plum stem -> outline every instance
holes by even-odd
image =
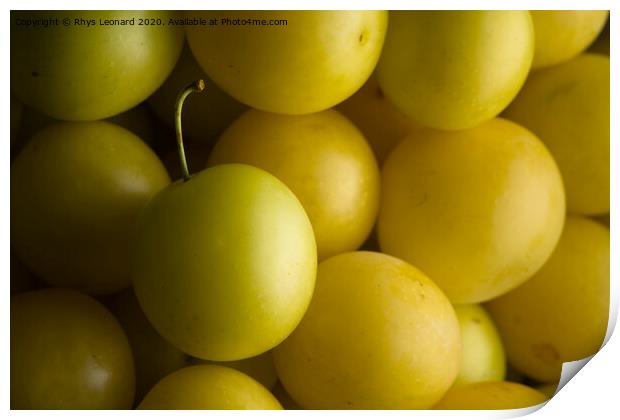
[[[191,177],[189,171],[186,158],[183,141],[182,126],[182,110],[185,99],[193,92],[203,92],[205,88],[205,82],[201,79],[186,86],[177,98],[175,112],[175,124],[178,153],[179,160],[184,181],[188,181]]]

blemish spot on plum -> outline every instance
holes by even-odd
[[[561,100],[565,96],[569,94],[573,90],[577,88],[579,82],[570,81],[572,82],[565,83],[560,85],[548,94],[547,100],[549,103],[557,100]]]
[[[367,42],[368,38],[367,32],[368,31],[364,30],[359,34],[358,39],[358,41],[359,45],[363,45]]]
[[[547,364],[552,364],[556,363],[560,361],[560,355],[558,351],[552,344],[543,342],[532,345],[531,350],[535,357]]]

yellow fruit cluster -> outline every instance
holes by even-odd
[[[608,11],[15,11],[11,13],[11,409],[513,409],[543,404],[556,390],[563,364],[596,353],[606,335],[609,304],[610,73]]]

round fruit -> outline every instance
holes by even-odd
[[[279,378],[287,391],[301,407],[309,409],[426,409],[436,403],[450,386],[458,373],[461,351],[458,322],[450,303],[438,287],[421,272],[403,261],[383,254],[362,251],[342,254],[324,261],[319,265],[316,291],[307,312],[299,326],[273,353]]]
[[[506,363],[504,349],[498,332],[492,320],[484,309],[479,305],[472,304],[470,305],[455,305],[454,307],[460,326],[462,345],[462,358],[460,370],[453,386],[462,386],[472,383],[494,381],[502,381],[505,377]]]
[[[518,96],[505,113],[505,117],[521,124],[534,132],[545,144],[558,163],[566,187],[567,207],[570,212],[589,215],[607,213],[610,208],[610,66],[609,57],[596,54],[584,54],[568,62],[533,73]]]
[[[225,91],[238,100],[250,106],[261,110],[286,114],[304,114],[324,110],[344,100],[358,90],[369,77],[375,67],[381,51],[387,26],[387,12],[383,11],[268,11],[212,11],[190,12],[188,18],[217,19],[219,24],[215,26],[189,26],[187,32],[189,45],[197,61],[210,77]],[[245,25],[233,22],[247,20],[262,20],[273,23],[268,27],[257,25]]]
[[[378,225],[379,240],[382,251],[408,261],[428,274],[455,303],[476,303],[494,298],[518,286],[538,270],[550,255],[559,238],[564,220],[565,204],[561,177],[553,159],[544,146],[532,133],[504,119],[493,119],[475,128],[461,131],[420,131],[398,145],[383,166],[382,195]]]
[[[247,107],[233,99],[208,78],[204,72],[196,62],[187,46],[183,50],[181,56],[172,73],[160,88],[148,99],[147,103],[161,120],[170,126],[174,127],[174,115],[175,103],[178,94],[191,80],[205,79],[206,93],[202,95],[195,95],[187,98],[183,108],[183,131],[188,140],[192,140],[197,143],[212,143],[228,125],[247,109]]]
[[[162,336],[184,352],[202,359],[220,361],[244,359],[260,354],[279,344],[298,325],[308,305],[314,288],[316,268],[316,247],[311,225],[300,203],[286,186],[265,171],[247,165],[233,164],[213,167],[205,170],[187,180],[174,183],[153,198],[141,216],[135,248],[133,278],[136,295],[147,317]]]
[[[122,329],[113,315],[94,299],[74,291],[59,289],[44,289],[16,295],[11,298],[10,360],[11,409],[130,409],[134,395],[134,369],[131,349]]]
[[[595,353],[601,346],[606,333],[609,315],[610,259],[610,247],[609,230],[597,223],[588,219],[573,216],[568,218],[563,234],[551,258],[532,278],[520,287],[488,304],[488,309],[496,324],[504,342],[509,362],[528,376],[542,382],[557,382],[560,378],[562,363],[582,359]]]
[[[535,49],[532,67],[537,68],[552,66],[575,57],[587,48],[597,37],[605,25],[609,12],[605,10],[530,10],[534,27],[535,37]]]
[[[374,225],[378,209],[380,176],[372,151],[357,128],[338,112],[331,110],[300,116],[281,115],[251,110],[238,119],[224,133],[212,151],[209,161],[210,165],[225,163],[244,163],[266,170],[286,184],[300,201],[307,213],[312,225],[316,239],[319,260],[344,252],[357,249],[364,241]]]
[[[232,368],[248,375],[260,383],[268,389],[272,389],[278,380],[271,352],[269,351],[254,357],[246,359],[223,362],[215,362],[198,359],[193,358],[192,362],[196,364],[213,364]]]
[[[450,389],[438,404],[433,408],[437,410],[504,410],[531,407],[546,402],[549,398],[544,394],[530,387],[517,383],[516,382],[489,382],[472,384],[462,387],[457,387]]]
[[[531,65],[534,47],[534,39],[531,19],[527,11],[401,11],[391,12],[388,32],[378,68],[379,83],[389,100],[415,121],[423,125],[441,129],[461,129],[470,128],[496,116],[508,105],[518,92],[525,80]]]
[[[146,394],[160,379],[173,372],[186,366],[188,361],[188,357],[161,337],[148,321],[138,303],[133,290],[130,288],[117,294],[110,299],[108,306],[118,319],[129,340],[134,358],[136,370],[136,400],[140,401]]]
[[[281,405],[271,393],[259,383],[250,377],[233,369],[214,365],[197,365],[184,368],[169,375],[163,379],[150,391],[139,405],[137,409],[159,410],[259,410],[282,409]]]
[[[103,11],[90,10],[77,12],[65,11],[12,11],[11,16],[11,87],[23,103],[57,119],[79,121],[103,119],[125,111],[143,101],[161,85],[172,70],[179,56],[183,43],[183,29],[177,26],[101,24],[130,18],[137,22],[141,20],[160,19],[166,23],[177,14],[171,11]],[[17,22],[28,19],[70,19],[71,26],[61,25],[21,25]],[[91,25],[77,24],[78,20],[83,22],[92,21]]]
[[[372,148],[379,163],[381,164],[396,144],[402,140],[411,132],[419,128],[417,124],[395,107],[386,97],[378,83],[376,76],[373,74],[363,86],[352,96],[340,104],[336,108],[352,121],[363,133]]]
[[[81,123],[59,123],[46,127],[28,142],[11,167],[11,241],[15,251],[23,262],[40,278],[52,285],[75,288],[90,294],[107,294],[121,290],[130,284],[130,243],[135,222],[146,201],[170,182],[165,169],[155,154],[136,136],[123,128],[107,122],[85,122]]]

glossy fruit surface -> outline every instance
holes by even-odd
[[[391,11],[388,32],[378,68],[379,83],[388,98],[403,112],[420,124],[440,129],[463,129],[473,127],[498,115],[510,102],[519,91],[529,71],[533,54],[534,40],[531,19],[527,11],[505,11]]]
[[[433,408],[437,410],[504,410],[529,407],[543,403],[549,399],[546,395],[532,388],[518,383],[508,382],[484,382],[450,389],[438,404]]]
[[[372,148],[379,164],[383,162],[392,149],[411,132],[420,127],[394,106],[387,98],[378,83],[376,75],[374,73],[368,80],[356,93],[340,104],[335,108],[352,121],[362,132]]]
[[[287,391],[301,407],[308,409],[425,409],[436,403],[450,386],[458,373],[461,354],[458,322],[450,303],[438,287],[421,272],[405,262],[383,254],[362,251],[337,255],[320,263],[315,293],[308,310],[299,326],[273,353],[279,378]]]
[[[17,295],[11,298],[11,409],[130,409],[134,394],[134,368],[131,350],[124,332],[112,314],[94,299],[77,292],[63,289],[44,289]]]
[[[509,362],[516,368],[530,377],[543,382],[551,382],[559,380],[563,362],[578,360],[594,354],[601,346],[606,333],[609,315],[610,249],[609,230],[596,222],[580,217],[573,216],[568,218],[560,241],[550,259],[530,280],[515,290],[488,303],[487,307],[496,324],[504,342]]]
[[[169,375],[163,379],[151,390],[140,404],[138,409],[157,410],[263,410],[282,409],[281,405],[267,389],[250,377],[234,369],[213,365],[199,365],[184,368]]]
[[[379,240],[382,251],[410,262],[430,276],[455,303],[475,303],[488,300],[507,292],[525,281],[542,266],[551,253],[560,235],[564,219],[565,203],[561,177],[552,157],[541,142],[530,131],[499,117],[472,129],[459,131],[421,131],[398,144],[383,166],[382,195],[378,225]]]
[[[130,245],[133,229],[139,213],[150,198],[169,183],[168,175],[156,155],[134,134],[116,125],[105,122],[85,122],[81,123],[59,123],[46,127],[30,140],[11,166],[11,238],[13,248],[23,262],[41,279],[52,285],[75,288],[90,294],[105,294],[115,292],[129,286]]]
[[[535,49],[532,67],[537,68],[553,66],[575,57],[593,43],[603,28],[607,20],[609,12],[605,10],[532,10],[530,12],[534,26],[535,38]]]
[[[172,70],[179,56],[183,43],[183,30],[179,26],[138,25],[140,19],[160,19],[167,24],[169,19],[177,16],[177,12],[169,11],[11,11],[11,87],[22,102],[52,117],[63,120],[80,121],[104,119],[130,109],[144,100],[160,86]],[[70,25],[32,26],[16,24],[20,19],[59,19],[70,19]],[[135,25],[106,25],[99,22],[113,19],[135,19]],[[89,26],[75,23],[79,19],[96,22]]]
[[[545,143],[558,164],[565,184],[568,211],[580,214],[600,214],[609,212],[610,206],[610,66],[609,57],[597,54],[583,54],[573,60],[533,73],[515,100],[506,111],[505,116],[531,130]]]
[[[300,201],[307,213],[312,225],[316,239],[319,260],[344,252],[357,249],[365,240],[375,222],[379,201],[379,172],[374,156],[364,137],[355,126],[338,112],[330,110],[308,115],[297,116],[281,115],[251,110],[238,119],[224,133],[215,146],[209,158],[209,165],[228,163],[243,163],[264,169],[286,184]]]
[[[279,344],[296,326],[303,316],[313,292],[316,270],[316,247],[311,225],[300,203],[285,185],[267,172],[247,165],[233,164],[213,167],[196,174],[188,182],[178,181],[161,192],[149,203],[140,221],[135,249],[133,278],[136,295],[147,317],[162,336],[188,354],[205,360],[226,361],[248,358],[262,353]]]
[[[453,386],[461,386],[473,383],[493,381],[501,381],[505,379],[506,361],[505,354],[502,342],[498,332],[492,320],[481,305],[471,304],[469,305],[455,305],[454,309],[459,321],[462,344],[462,357],[460,370]]]
[[[151,325],[140,307],[133,290],[129,288],[117,294],[110,299],[108,306],[119,321],[128,338],[134,358],[136,371],[136,400],[140,401],[146,394],[160,379],[173,372],[186,366],[188,361],[188,356],[163,339]]]
[[[174,128],[174,115],[175,103],[178,94],[189,82],[203,78],[207,87],[204,95],[191,95],[184,103],[182,124],[184,136],[189,140],[198,143],[212,143],[228,125],[248,108],[244,105],[238,102],[224,92],[213,82],[207,76],[196,62],[186,45],[173,71],[160,88],[148,99],[147,103],[161,120],[170,126]],[[187,158],[192,158],[191,153]]]
[[[190,48],[197,61],[210,77],[226,92],[241,102],[259,110],[288,114],[305,114],[327,109],[349,97],[367,80],[376,65],[384,40],[387,23],[387,11],[280,11],[270,10],[266,11],[215,11],[187,12],[188,17],[219,20],[256,19],[282,23],[267,27],[260,25],[240,25],[194,26],[188,27],[187,36]]]

